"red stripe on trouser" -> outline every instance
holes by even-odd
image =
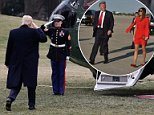
[[[66,62],[65,60],[64,71],[64,91],[65,93],[66,85]]]

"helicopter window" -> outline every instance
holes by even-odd
[[[61,16],[62,14],[65,18],[64,22],[63,23],[63,27],[67,28],[71,28],[75,25],[76,21],[76,12],[66,11],[62,12],[61,11]]]
[[[79,5],[79,4],[78,0],[64,0],[66,1],[62,1],[60,5],[59,3],[59,5],[55,11],[53,11],[53,13],[50,18],[51,20],[54,13],[55,14],[60,14],[64,16],[65,18],[65,19],[62,26],[66,28],[73,28],[76,23],[77,19],[77,12],[76,11]]]

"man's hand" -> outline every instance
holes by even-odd
[[[32,21],[31,27],[36,29],[40,28],[33,22]]]
[[[108,30],[107,34],[109,37],[112,33],[112,31],[110,30]]]
[[[148,37],[145,37],[146,42],[148,39]]]

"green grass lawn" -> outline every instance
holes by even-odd
[[[36,104],[36,110],[32,111],[28,111],[27,100],[27,88],[23,87],[16,100],[13,104],[11,112],[7,112],[4,107],[5,107],[5,100],[8,95],[9,91],[6,87],[6,81],[7,69],[4,65],[4,60],[7,40],[10,29],[12,29],[20,26],[21,18],[15,17],[10,16],[0,15],[0,104],[1,102],[0,111],[0,115],[58,115],[154,115],[154,100],[144,99],[139,99],[133,96],[135,95],[146,94],[154,94],[154,82],[148,80],[144,80],[144,82],[139,83],[134,87],[121,89],[107,90],[109,91],[94,92],[93,88],[95,84],[95,80],[91,76],[85,75],[81,76],[77,74],[75,75],[70,74],[67,78],[67,83],[66,92],[64,96],[53,96],[51,87],[49,87],[51,84],[50,76],[51,72],[50,67],[49,60],[47,60],[46,55],[48,48],[49,43],[41,44],[40,47],[40,53],[41,55],[39,69],[39,75],[38,82],[39,86],[37,87]],[[39,26],[45,22],[39,21],[35,21]]]

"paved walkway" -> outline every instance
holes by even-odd
[[[131,22],[133,17],[129,16],[115,16],[115,23],[113,36],[109,41],[109,61],[111,61],[107,64],[103,64],[104,58],[104,57],[99,55],[99,51],[96,57],[95,63],[94,67],[97,68],[97,69],[109,74],[113,74],[117,75],[126,74],[130,73],[140,68],[141,66],[140,67],[142,56],[142,51],[140,47],[139,53],[137,65],[138,65],[138,68],[134,68],[130,67],[130,63],[131,64],[133,60],[133,56],[134,50],[132,49],[130,49],[130,44],[131,46],[133,36],[132,33],[125,33],[125,29],[129,26]],[[94,43],[94,38],[92,38],[92,26],[87,26],[81,25],[80,28],[79,33],[79,37],[80,47],[84,55],[88,62],[90,56],[91,50]],[[154,47],[154,36],[150,36],[150,39],[148,40],[147,51],[147,56],[146,61],[148,61],[151,57],[153,55]]]

